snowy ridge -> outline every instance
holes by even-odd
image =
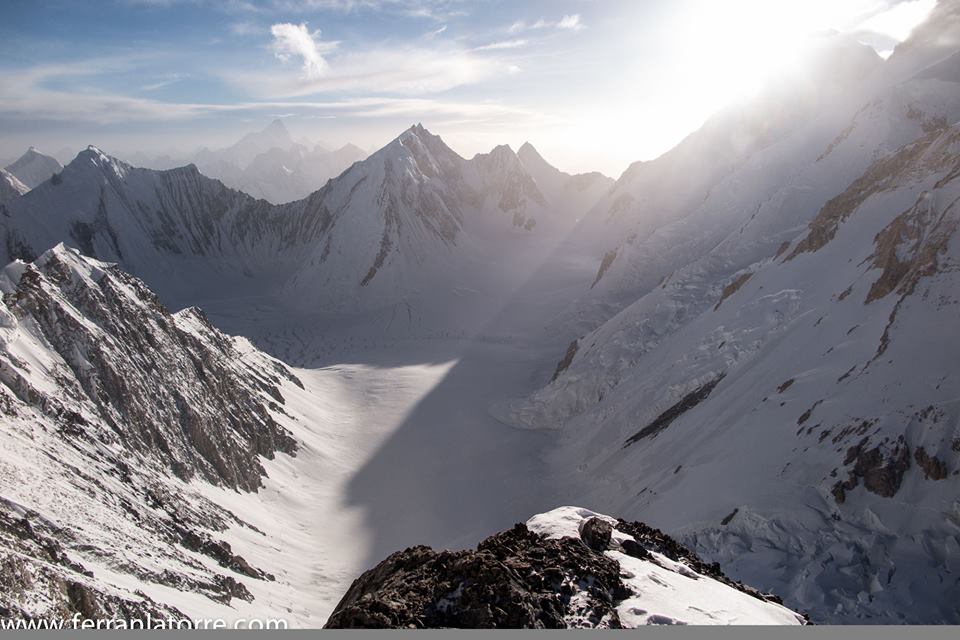
[[[18,197],[29,191],[29,188],[24,184],[15,176],[5,170],[0,169],[0,204]]]
[[[297,444],[283,423],[290,424],[281,390],[301,384],[285,367],[214,329],[196,309],[170,315],[144,285],[111,265],[80,256],[59,244],[32,263],[13,262],[0,275],[3,298],[0,328],[0,398],[4,447],[0,462],[0,550],[10,571],[3,573],[3,610],[30,617],[57,617],[65,612],[122,617],[181,614],[188,597],[171,597],[176,590],[210,602],[213,609],[255,598],[246,584],[274,581],[274,577],[234,553],[218,536],[231,525],[248,526],[236,514],[203,497],[195,485],[208,483],[246,492],[261,488],[264,459],[296,454]]]

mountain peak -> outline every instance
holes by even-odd
[[[539,154],[533,145],[529,141],[525,141],[521,146],[518,151],[518,153],[525,154],[529,154],[531,153],[539,155]]]
[[[93,166],[104,170],[109,168],[116,176],[122,178],[130,167],[124,162],[109,155],[94,145],[88,145],[84,150],[77,154],[74,160],[67,165],[67,169],[74,171],[87,169],[87,167]]]
[[[529,164],[531,162],[535,162],[539,164],[549,164],[536,149],[531,143],[527,141],[518,149],[518,155],[525,164]]]
[[[287,128],[281,119],[277,118],[272,121],[263,131],[280,135],[289,136],[289,132]]]
[[[22,156],[5,168],[10,173],[31,189],[48,179],[55,173],[62,169],[62,165],[55,159],[42,153],[31,145]]]

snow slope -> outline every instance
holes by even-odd
[[[494,407],[503,420],[527,428],[558,430],[559,446],[549,457],[562,493],[599,509],[641,519],[674,532],[748,582],[783,595],[788,605],[809,611],[815,621],[957,622],[957,444],[957,356],[949,331],[956,321],[957,202],[960,90],[955,73],[956,39],[922,29],[869,79],[741,161],[737,168],[712,182],[703,201],[680,210],[618,248],[596,286],[561,321],[575,338],[557,369],[557,378],[528,398]],[[930,24],[948,24],[958,8],[944,3]],[[648,223],[624,209],[622,225]],[[655,191],[647,200],[668,196]]]

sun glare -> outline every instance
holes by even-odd
[[[664,57],[653,80],[637,83],[633,88],[634,98],[616,114],[612,108],[605,123],[610,138],[621,140],[635,153],[637,148],[649,148],[648,159],[673,146],[686,134],[724,106],[747,101],[772,80],[804,73],[812,50],[825,35],[837,32],[847,34],[855,39],[868,32],[883,39],[901,41],[928,16],[936,0],[907,0],[891,7],[881,0],[732,0],[723,3],[710,0],[673,3],[663,32],[669,34],[669,40],[663,43]],[[646,124],[650,122],[658,122],[655,131]]]

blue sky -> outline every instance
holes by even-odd
[[[31,143],[50,153],[95,144],[119,156],[139,151],[154,153],[220,146],[281,116],[294,135],[332,146],[352,142],[366,148],[383,145],[413,122],[422,122],[464,155],[529,140],[550,160],[566,170],[601,170],[616,177],[631,161],[652,158],[672,146],[718,108],[747,95],[810,35],[829,28],[848,33],[886,54],[931,9],[934,0],[529,0],[392,0],[5,0],[0,28],[0,158],[16,156]]]

